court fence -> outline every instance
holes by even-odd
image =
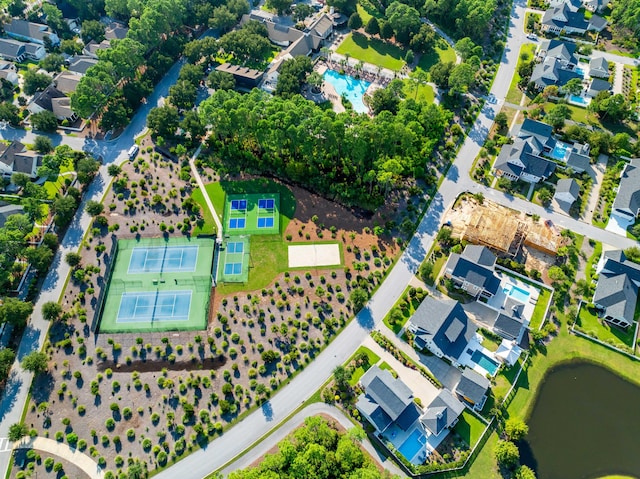
[[[104,305],[111,285],[111,278],[116,257],[119,250],[118,241],[114,239],[110,253],[109,260],[106,264],[106,268],[104,276],[105,281],[101,290],[98,298],[96,311],[91,326],[91,330],[94,334],[97,331],[103,312]]]

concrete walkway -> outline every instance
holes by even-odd
[[[585,210],[583,218],[585,222],[590,224],[597,207],[599,198],[600,191],[608,159],[608,155],[600,154],[596,163],[590,167],[589,173],[593,181],[593,185],[590,191],[587,206]]]
[[[614,81],[612,89],[614,94],[622,94],[623,90],[624,68],[624,64],[617,62],[615,64],[615,70]]]
[[[200,153],[202,148],[202,144],[201,144],[190,159],[189,164],[193,175],[199,188],[202,192],[205,201],[209,210],[213,217],[216,227],[218,235],[221,235],[223,230],[221,222],[219,217],[207,192],[206,191],[205,186],[195,164],[195,160],[196,160]]]
[[[20,449],[34,449],[42,451],[65,460],[82,469],[91,479],[104,479],[104,472],[92,458],[76,449],[72,449],[69,445],[48,438],[40,437],[35,438],[25,438],[15,443],[13,448]]]
[[[294,430],[303,424],[306,418],[322,414],[330,416],[335,420],[343,427],[348,430],[355,428],[354,423],[339,409],[334,406],[324,403],[313,403],[297,413],[290,419],[279,427],[267,440],[263,441],[258,445],[249,451],[243,456],[225,466],[220,472],[225,476],[236,470],[246,468],[250,466],[271,450],[275,445],[286,437]],[[388,471],[392,474],[402,477],[407,477],[404,473],[395,463],[379,453],[373,446],[367,438],[361,442],[363,447],[372,458]]]

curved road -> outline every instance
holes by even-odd
[[[430,248],[441,223],[443,215],[461,192],[481,192],[488,198],[515,209],[539,214],[559,225],[622,249],[636,243],[631,240],[591,226],[475,183],[469,178],[469,171],[488,133],[506,95],[517,64],[520,46],[527,41],[523,32],[525,5],[524,0],[514,0],[506,47],[491,92],[496,102],[486,104],[459,152],[452,166],[411,241],[398,262],[368,304],[334,341],[302,372],[260,409],[252,413],[222,436],[156,476],[159,479],[200,479],[227,464],[284,420],[327,380],[336,366],[343,363],[357,348],[375,325],[380,322],[403,292]],[[19,360],[32,350],[40,349],[49,325],[41,316],[40,309],[43,303],[60,297],[69,268],[62,259],[67,252],[76,251],[91,220],[83,210],[83,203],[62,242],[34,309],[34,313],[19,349],[16,362],[0,403],[0,437],[6,437],[10,425],[20,420],[32,375],[20,369]],[[175,82],[181,65],[177,63],[160,83],[121,136],[113,142],[78,139],[70,136],[53,135],[54,144],[65,143],[77,149],[81,148],[103,157],[104,163],[95,181],[91,184],[84,201],[91,199],[102,200],[110,181],[106,172],[106,165],[113,162],[120,163],[127,159],[126,152],[133,142],[135,136],[144,131],[147,113],[167,95],[169,86]],[[34,135],[30,132],[11,130],[0,131],[0,138],[33,142]],[[0,453],[0,474],[4,474],[10,457],[7,453]]]

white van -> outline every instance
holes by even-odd
[[[135,157],[139,150],[139,149],[138,145],[133,145],[128,151],[128,155],[130,159],[136,158]]]

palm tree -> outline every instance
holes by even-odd
[[[320,89],[324,81],[322,76],[317,72],[313,71],[307,78],[307,83],[311,86],[314,93],[317,93]]]
[[[330,61],[331,54],[331,50],[329,47],[325,46],[323,47],[322,47],[320,51],[325,58]]]
[[[365,64],[361,61],[358,61],[355,65],[354,67],[355,71],[359,74],[362,69],[363,69],[364,65]]]

